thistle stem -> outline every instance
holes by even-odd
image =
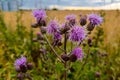
[[[57,54],[57,53],[54,49],[53,47],[48,40],[48,39],[45,34],[44,37],[49,46],[55,55],[64,63],[66,62]]]
[[[65,50],[64,54],[67,54],[66,46],[67,44],[67,34],[65,32],[64,39],[64,52]],[[67,62],[66,60],[64,64],[65,70],[64,74],[65,80],[67,80]]]

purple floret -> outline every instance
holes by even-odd
[[[54,39],[59,40],[63,39],[62,38],[61,34],[59,32],[55,32],[57,33],[54,33]]]
[[[33,15],[36,19],[37,23],[45,23],[46,11],[44,10],[34,10],[33,13]]]
[[[84,56],[83,51],[82,53],[82,49],[77,47],[78,48],[74,48],[72,52],[72,54],[76,56],[78,60],[82,60]]]
[[[72,14],[73,15],[68,15],[64,18],[67,20],[75,20],[76,18],[76,16]]]
[[[27,61],[25,56],[24,58],[22,55],[22,57],[16,60],[14,65],[16,66],[25,65]]]
[[[88,18],[90,22],[91,23],[96,26],[98,26],[103,22],[103,18],[100,16],[96,14],[91,14],[87,16],[89,17]]]
[[[58,23],[56,22],[58,21],[52,20],[54,21],[50,21],[49,25],[47,27],[47,31],[49,34],[53,34],[58,31],[59,27]]]
[[[83,27],[75,26],[71,29],[69,36],[69,39],[74,42],[80,42],[85,39],[85,31]]]

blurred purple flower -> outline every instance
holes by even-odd
[[[84,40],[85,36],[85,31],[83,27],[75,26],[73,28],[72,27],[69,35],[69,39],[74,42],[82,42],[80,41]]]
[[[71,14],[73,15],[68,15],[64,18],[69,21],[71,20],[75,20],[76,19],[76,15],[75,15]]]
[[[25,73],[27,71],[26,62],[27,62],[26,57],[23,57],[22,55],[22,57],[16,60],[14,64],[16,71],[19,72],[21,71]]]
[[[35,17],[38,24],[46,26],[44,25],[46,25],[46,21],[45,20],[46,14],[45,10],[34,10],[33,13],[34,18]]]
[[[22,55],[22,57],[16,60],[14,65],[16,66],[25,65],[27,61],[25,56],[24,58]]]
[[[59,32],[55,32],[54,35],[54,39],[59,40],[63,39],[62,38],[61,34]]]
[[[74,48],[72,52],[73,53],[71,54],[76,56],[78,60],[82,60],[84,56],[83,51],[82,53],[82,49],[77,47],[78,48]]]
[[[95,14],[91,14],[87,16],[89,17],[88,18],[90,22],[91,23],[96,26],[98,26],[103,22],[103,18],[100,16]]]
[[[46,13],[45,10],[34,10],[33,12],[33,16],[37,19],[45,18],[46,17]]]
[[[49,25],[47,27],[47,32],[51,34],[53,34],[57,32],[59,28],[59,26],[57,22],[58,21],[52,20],[54,21],[50,21]]]
[[[74,48],[69,58],[71,62],[75,62],[77,60],[82,60],[84,56],[84,55],[81,48],[75,47],[77,48]]]
[[[76,16],[72,14],[73,15],[68,15],[64,18],[67,20],[70,27],[74,26],[76,23]]]

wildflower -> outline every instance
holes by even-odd
[[[69,26],[72,27],[76,24],[76,16],[74,15],[68,15],[64,18],[68,21]]]
[[[84,55],[82,51],[82,49],[77,47],[78,48],[73,49],[72,54],[70,56],[70,61],[73,62],[75,62],[78,58],[78,60],[82,60]]]
[[[84,26],[87,22],[87,16],[81,16],[80,21],[80,25]]]
[[[15,67],[17,72],[21,72],[26,73],[28,69],[29,66],[26,66],[30,64],[26,62],[28,61],[27,60],[26,57],[22,56],[22,57],[16,60],[14,64]],[[32,66],[32,63],[31,64]]]
[[[20,71],[25,72],[27,71],[26,61],[27,63],[26,57],[23,57],[22,55],[22,57],[16,60],[14,66],[15,64],[16,71]]]
[[[41,26],[45,26],[46,25],[46,21],[45,20],[46,14],[45,10],[34,10],[33,13],[33,15],[36,19],[37,23]]]
[[[59,27],[58,23],[56,22],[58,21],[52,20],[54,21],[50,21],[49,25],[47,27],[47,32],[51,34],[53,34],[58,31]]]
[[[62,31],[59,33],[63,34],[70,30],[70,28],[68,24],[69,23],[64,23],[60,26],[62,27],[60,31]]]
[[[55,32],[57,33],[54,33],[53,38],[54,36],[53,45],[54,46],[61,46],[63,44],[61,42],[62,36],[59,32]]]
[[[74,42],[82,42],[80,41],[84,40],[85,36],[85,33],[84,28],[78,26],[74,26],[71,30],[69,35],[69,39]]]
[[[28,70],[32,70],[33,68],[33,64],[32,63],[28,63],[27,66]]]
[[[96,26],[98,26],[103,22],[103,18],[98,15],[94,14],[90,14],[89,16],[88,14],[88,18],[90,22],[90,23]]]
[[[89,31],[92,31],[94,29],[95,25],[90,22],[87,26],[87,30]],[[91,33],[92,32],[90,32],[90,33]]]
[[[54,39],[59,40],[63,39],[62,38],[62,37],[60,33],[61,32],[55,32],[54,35]]]

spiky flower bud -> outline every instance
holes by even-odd
[[[61,57],[64,61],[68,61],[69,59],[68,55],[66,54],[62,54]]]
[[[87,16],[81,16],[80,21],[80,25],[83,26],[87,23]]]
[[[32,70],[33,68],[33,64],[32,63],[28,63],[27,66],[28,70]]]

